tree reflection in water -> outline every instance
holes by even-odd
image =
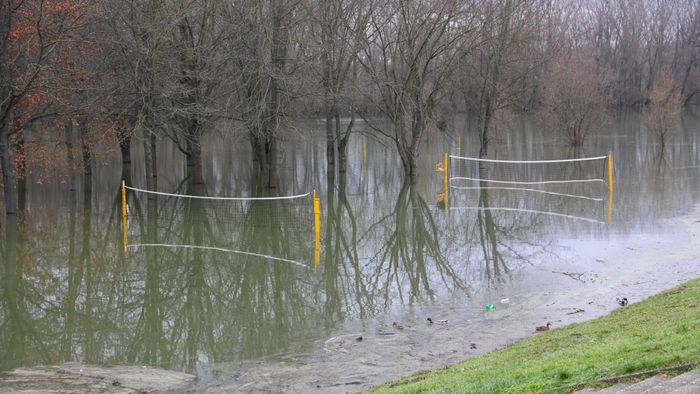
[[[382,241],[372,259],[373,265],[370,275],[371,279],[369,287],[374,299],[382,300],[386,308],[395,300],[394,292],[400,303],[410,303],[418,301],[424,296],[433,297],[435,285],[449,288],[466,290],[466,284],[445,257],[442,251],[438,226],[428,205],[419,194],[411,180],[407,179],[402,186],[393,210],[370,227],[369,236],[378,236]]]
[[[516,243],[528,242],[529,222],[500,216],[489,210],[490,196],[482,190],[477,215],[441,212],[427,203],[410,180],[397,189],[395,203],[386,206],[387,195],[359,195],[350,200],[343,187],[325,196],[322,230],[322,263],[317,274],[312,271],[313,237],[311,197],[297,201],[248,201],[237,203],[129,193],[130,249],[125,255],[119,237],[118,207],[110,203],[111,216],[93,210],[91,187],[70,194],[67,213],[33,224],[33,234],[47,234],[42,246],[29,246],[11,232],[6,232],[3,265],[2,322],[0,334],[3,369],[21,365],[67,361],[146,364],[195,372],[202,364],[250,359],[289,352],[337,330],[347,321],[377,319],[392,308],[433,300],[439,291],[470,293],[478,281],[469,272],[484,272],[489,283],[501,281],[515,259],[526,259]],[[282,261],[206,248],[223,248],[301,261],[308,269]],[[207,195],[205,185],[183,181],[179,194]],[[135,243],[200,246],[204,248],[176,247],[135,247]],[[66,234],[49,231],[59,223],[68,223]],[[107,228],[108,235],[94,231]]]

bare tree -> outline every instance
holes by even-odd
[[[303,52],[303,41],[295,34],[302,27],[305,16],[300,0],[281,0],[257,1],[249,0],[240,2],[230,2],[226,10],[227,26],[231,39],[226,49],[233,58],[233,67],[230,74],[232,79],[230,83],[233,93],[229,101],[235,106],[229,110],[235,112],[235,118],[241,121],[247,131],[253,153],[254,187],[263,190],[277,188],[277,160],[279,140],[279,133],[286,118],[292,95],[292,77],[297,70],[298,63],[296,58],[297,52]]]
[[[417,175],[417,158],[422,137],[434,122],[433,116],[437,105],[445,91],[445,86],[454,70],[456,62],[462,54],[461,46],[472,26],[458,1],[421,0],[417,1],[395,0],[371,4],[370,26],[363,43],[360,59],[368,78],[373,82],[379,92],[376,105],[391,122],[393,130],[386,132],[377,127],[373,128],[395,141],[404,169],[405,175],[411,177]]]
[[[315,34],[319,45],[322,92],[326,122],[326,152],[329,176],[334,174],[336,161],[335,155],[336,147],[338,152],[338,169],[342,183],[347,169],[347,145],[355,122],[356,112],[349,93],[346,87],[354,87],[358,74],[357,56],[360,49],[361,37],[365,30],[369,15],[365,0],[323,0],[318,2],[315,9],[312,13],[318,30]],[[350,118],[346,127],[341,128],[341,112],[349,113]]]
[[[587,56],[583,54],[565,54],[552,62],[550,70],[546,75],[543,98],[543,115],[544,123],[554,131],[562,134],[569,143],[577,146],[582,145],[589,134],[601,125],[605,118],[605,114],[611,102],[611,95],[609,87],[610,76],[605,70],[600,68]]]
[[[167,84],[168,72],[165,65],[170,63],[168,57],[171,52],[175,13],[159,1],[151,0],[111,0],[104,3],[105,13],[115,16],[111,20],[113,63],[117,73],[122,110],[128,119],[127,129],[120,142],[123,155],[129,154],[131,147],[131,137],[140,131],[143,135],[146,181],[146,189],[155,190],[157,177],[156,138],[164,133],[163,128],[167,123],[165,95],[164,88]]]
[[[528,76],[532,68],[538,65],[543,60],[535,58],[536,52],[523,53],[523,50],[532,49],[526,44],[538,38],[538,22],[543,2],[528,0],[514,0],[496,1],[488,0],[481,3],[480,23],[480,42],[464,61],[465,75],[462,91],[467,108],[477,108],[478,125],[480,136],[480,157],[486,157],[492,121],[498,110],[514,104],[523,86],[520,82]]]
[[[663,149],[669,136],[679,128],[680,124],[680,119],[685,99],[678,85],[668,70],[662,70],[655,84],[651,89],[649,96],[649,101],[644,111],[645,118],[649,132],[656,135]]]

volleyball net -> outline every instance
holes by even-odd
[[[320,203],[315,191],[297,195],[266,197],[227,197],[202,195],[198,193],[161,192],[132,187],[122,183],[122,199],[123,239],[125,252],[141,248],[174,248],[219,251],[246,258],[261,258],[270,261],[286,262],[316,270],[320,262]]]
[[[613,182],[612,155],[552,160],[506,160],[466,157],[446,154],[444,159],[435,169],[442,174],[443,192],[438,194],[438,202],[446,209],[484,209],[473,204],[477,194],[488,193],[495,205],[488,208],[492,210],[518,211],[604,223],[611,221]]]

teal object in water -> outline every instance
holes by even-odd
[[[489,304],[484,307],[485,312],[486,311],[493,311],[495,307],[494,304]]]

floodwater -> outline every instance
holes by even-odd
[[[279,195],[300,197],[281,200],[204,200],[128,191],[127,249],[123,244],[119,163],[108,157],[94,171],[92,185],[79,178],[75,183],[30,184],[26,214],[16,238],[17,256],[4,252],[0,301],[0,369],[73,361],[97,364],[143,364],[196,373],[200,378],[195,391],[330,392],[357,391],[403,375],[454,362],[501,347],[533,333],[534,327],[550,321],[556,326],[597,317],[617,307],[615,297],[624,296],[634,302],[700,274],[700,212],[696,210],[700,180],[699,120],[691,115],[663,151],[641,126],[637,115],[627,113],[577,151],[525,121],[498,130],[488,158],[506,160],[540,160],[613,155],[614,188],[611,201],[605,159],[585,162],[528,165],[512,164],[477,166],[465,160],[450,160],[448,205],[437,201],[443,190],[443,174],[434,170],[445,154],[475,157],[479,146],[460,118],[450,125],[458,137],[433,136],[423,144],[421,176],[413,183],[403,181],[400,163],[391,145],[358,132],[351,140],[346,187],[328,191],[322,123],[307,122],[286,133],[280,160]],[[196,190],[184,180],[185,162],[176,149],[163,141],[158,150],[159,192],[216,196],[251,196],[250,161],[246,138],[210,134],[204,146],[205,186]],[[560,184],[523,184],[518,186],[472,181],[478,177],[494,180],[603,180]],[[312,191],[316,190],[320,201],[320,265],[314,270],[315,232]],[[134,172],[131,187],[146,187],[142,169]],[[446,325],[428,325],[426,317],[449,320]],[[141,169],[142,161],[137,157],[132,168]]]

